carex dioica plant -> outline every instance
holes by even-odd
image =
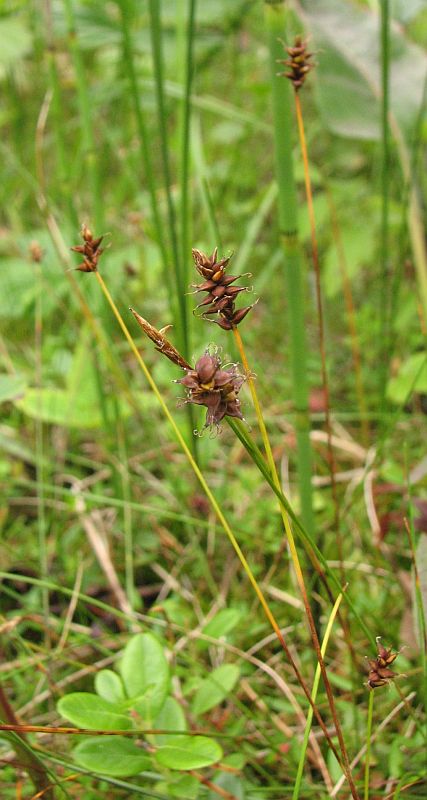
[[[331,749],[348,780],[353,797],[357,799],[357,793],[347,767],[348,761],[346,753],[341,756],[336,747],[286,641],[282,632],[223,512],[206,481],[165,402],[163,397],[136,345],[98,269],[99,260],[103,250],[101,246],[103,237],[94,237],[90,229],[84,225],[81,232],[84,243],[71,249],[83,256],[83,261],[75,268],[81,272],[94,273],[102,291],[128,342],[130,347],[174,432],[177,439],[230,541],[246,573],[266,616],[274,631],[321,728]],[[131,308],[135,318],[148,337],[154,342],[156,349],[186,373],[178,382],[188,390],[184,402],[205,405],[207,409],[206,424],[217,426],[224,416],[242,418],[238,394],[246,378],[238,372],[237,365],[226,366],[221,364],[218,354],[207,351],[199,358],[193,368],[165,336],[169,326],[158,330]],[[235,314],[234,299],[232,294],[226,314]],[[215,256],[210,258],[214,276],[218,273]],[[333,714],[336,729],[338,725],[334,709]],[[223,314],[226,308],[224,303],[219,313]],[[323,675],[324,671],[323,661],[319,660]],[[251,374],[245,366],[247,377]],[[237,331],[234,323],[233,332]],[[342,752],[342,741],[339,746]]]
[[[197,271],[206,279],[204,283],[192,286],[198,292],[205,292],[208,296],[196,307],[204,309],[202,315],[206,320],[211,314],[214,321],[226,330],[233,331],[246,373],[246,377],[251,393],[271,474],[277,488],[281,488],[280,478],[276,469],[271,447],[260,404],[238,326],[255,304],[235,311],[235,297],[247,288],[233,285],[241,276],[226,275],[226,271],[230,258],[218,259],[218,252],[216,247],[210,257],[198,250],[193,250],[193,258]],[[344,763],[344,767],[353,796],[358,796],[352,779],[346,747],[336,709],[332,689],[326,671],[313,615],[309,601],[303,573],[300,563],[289,517],[285,509],[280,504],[280,511],[289,548],[296,576],[303,601],[308,624],[317,659],[319,664]],[[300,75],[305,75],[310,67],[306,66]],[[301,86],[301,76],[299,80]]]

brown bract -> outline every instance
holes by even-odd
[[[192,285],[196,292],[205,292],[208,296],[196,307],[203,309],[202,314],[203,318],[213,317],[212,321],[216,323],[226,330],[231,330],[241,322],[255,304],[236,310],[235,301],[239,293],[249,290],[245,287],[231,285],[243,276],[226,275],[226,270],[231,257],[217,260],[218,251],[216,247],[210,257],[197,249],[192,250],[193,257],[197,271],[205,279],[202,283]]]
[[[93,272],[97,271],[98,261],[105,248],[99,248],[104,236],[102,236],[95,239],[90,229],[84,224],[81,229],[81,234],[84,244],[72,247],[71,250],[83,255],[83,262],[75,268],[77,271],[88,272]]]
[[[369,666],[369,672],[367,684],[372,689],[388,684],[392,680],[399,674],[390,669],[391,666],[399,654],[398,652],[393,652],[391,647],[388,649],[382,646],[377,636],[377,645],[378,651],[376,659],[368,660]]]
[[[134,310],[131,307],[130,310],[144,332],[156,345],[156,350],[160,352],[175,364],[186,370],[192,370],[191,366],[165,336],[165,332],[170,329],[170,325],[166,326],[160,330],[158,330],[142,317]]]
[[[205,427],[218,426],[224,416],[228,416],[243,419],[238,394],[245,379],[238,371],[236,365],[221,370],[221,359],[217,356],[206,352],[197,362],[194,369],[188,370],[185,376],[176,382],[187,388],[187,395],[184,402],[207,406],[207,411]]]
[[[307,50],[307,41],[303,41],[299,34],[295,39],[294,45],[289,47],[284,47],[290,58],[277,61],[290,69],[288,72],[277,73],[279,76],[288,78],[294,86],[295,91],[298,91],[303,85],[309,71],[313,69],[314,65],[311,61],[313,54]]]

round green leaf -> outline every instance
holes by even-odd
[[[95,688],[98,695],[104,699],[111,703],[120,702],[125,699],[124,687],[120,678],[116,673],[111,670],[105,669],[98,672],[95,677]]]
[[[203,629],[203,633],[214,638],[220,638],[225,636],[238,624],[241,619],[242,613],[238,610],[233,608],[220,610],[213,619],[209,621]],[[200,639],[199,646],[208,647],[210,644]]]
[[[89,770],[106,775],[118,777],[129,777],[151,768],[152,764],[150,757],[131,740],[114,736],[100,736],[98,737],[91,737],[79,743],[73,751],[74,756],[78,764]]]
[[[169,686],[169,667],[162,647],[157,639],[151,633],[135,635],[129,642],[124,651],[120,666],[120,670],[127,695],[133,701],[132,706],[141,716],[145,723],[151,723],[160,710],[165,700]]]
[[[161,729],[173,731],[187,731],[187,725],[184,713],[182,708],[175,698],[168,696],[155,720],[154,727],[157,729]],[[167,743],[170,739],[170,735],[166,734],[159,734],[154,737],[155,744],[160,744]]]
[[[203,736],[176,736],[169,738],[168,742],[161,746],[156,752],[155,757],[159,764],[168,768],[178,770],[190,770],[208,766],[220,760],[222,756],[222,749],[214,740]]]
[[[225,664],[214,670],[208,678],[201,683],[197,691],[192,704],[192,710],[195,715],[203,714],[223,701],[227,695],[233,688],[239,676],[239,668],[235,665],[229,664]]]
[[[132,727],[131,718],[124,713],[120,705],[112,704],[95,694],[83,692],[72,693],[60,699],[57,705],[58,712],[64,717],[77,726],[82,728],[106,730],[127,730]]]

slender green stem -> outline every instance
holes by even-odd
[[[44,455],[43,426],[41,408],[39,408],[39,413],[35,421],[36,476],[37,486],[37,501],[38,542],[40,573],[44,580],[48,577],[47,527],[46,522],[44,488]],[[35,348],[36,370],[35,381],[38,391],[38,403],[41,407],[42,397],[42,346],[43,324],[43,307],[42,303],[43,291],[42,277],[40,264],[35,264],[36,271],[37,289],[35,315]],[[47,589],[42,589],[42,604],[45,623],[45,645],[49,647],[49,593]]]
[[[342,589],[340,583],[336,577],[334,571],[330,568],[324,555],[318,547],[313,538],[305,528],[293,509],[287,498],[275,483],[268,467],[259,449],[253,440],[248,435],[243,425],[238,420],[227,418],[228,423],[237,436],[283,506],[295,524],[295,528],[303,543],[312,564],[319,575],[328,575],[339,593]],[[358,624],[374,647],[376,647],[376,640],[352,601],[348,592],[345,592],[344,598]]]
[[[367,719],[366,740],[366,754],[365,761],[364,784],[364,800],[369,800],[369,786],[370,764],[371,741],[372,729],[374,698],[375,691],[372,688],[369,692],[368,715]]]
[[[169,258],[161,218],[159,213],[154,174],[150,156],[149,141],[145,117],[140,99],[140,92],[134,60],[131,33],[131,27],[133,23],[131,0],[120,0],[123,52],[126,74],[129,80],[129,87],[133,105],[137,129],[140,157],[144,172],[145,182],[149,193],[152,215],[157,237],[157,241],[162,259],[165,283],[168,289],[171,309],[174,310],[173,289],[168,266]]]
[[[335,475],[336,470],[334,453],[332,443],[332,430],[330,406],[330,395],[326,356],[323,303],[320,279],[320,268],[313,199],[305,131],[302,108],[298,92],[294,90],[296,114],[304,169],[304,176],[308,213],[310,225],[312,254],[313,265],[315,278],[318,325],[319,348],[321,360],[321,368],[322,382],[325,399],[325,418],[327,437],[327,444],[332,494],[334,509],[334,525],[338,549],[338,554],[340,562],[341,580],[344,584],[345,578],[343,567],[343,550],[340,521],[339,505]]]
[[[308,712],[307,719],[297,772],[292,800],[299,800],[303,771],[308,743],[313,718],[312,707]],[[337,598],[331,612],[325,632],[321,648],[322,659],[324,658],[332,629],[343,595],[341,593]],[[312,696],[313,703],[315,704],[321,675],[320,665],[318,664],[316,668],[315,678],[313,683]]]
[[[266,19],[269,41],[274,128],[276,172],[279,191],[278,201],[279,225],[283,254],[283,263],[288,303],[289,330],[290,338],[289,347],[296,421],[298,477],[302,516],[305,528],[312,534],[314,530],[311,478],[312,472],[312,457],[310,441],[310,421],[308,408],[307,357],[305,322],[305,305],[302,278],[300,250],[297,227],[297,197],[293,171],[292,148],[292,118],[293,100],[291,88],[285,80],[277,77],[278,67],[277,60],[283,57],[283,50],[279,40],[285,34],[287,15],[287,10],[283,2],[265,3]]]
[[[381,60],[381,82],[382,86],[381,105],[382,158],[381,165],[381,250],[380,259],[381,271],[380,312],[379,317],[380,323],[379,340],[382,346],[379,374],[381,403],[384,403],[386,381],[388,369],[390,326],[389,313],[389,282],[388,278],[389,266],[389,205],[390,183],[390,164],[389,101],[390,23],[389,0],[380,0],[381,21],[380,30]]]
[[[186,287],[188,283],[188,271],[186,266],[189,262],[190,240],[189,230],[190,224],[190,199],[189,195],[190,181],[190,152],[191,92],[194,69],[193,60],[193,45],[195,26],[196,0],[188,0],[188,15],[186,23],[186,41],[184,91],[181,112],[181,167],[180,171],[181,193],[180,217],[181,221],[181,248],[182,282]],[[182,2],[177,5],[182,6]]]
[[[334,700],[332,689],[328,678],[308,596],[303,575],[287,510],[280,503],[280,509],[286,536],[296,577],[301,594],[312,640],[318,661],[318,665],[321,672],[330,708],[345,766],[345,770],[354,798],[357,794],[352,779],[346,747]],[[276,468],[267,431],[258,397],[247,359],[240,333],[237,327],[232,328],[246,374],[265,448],[270,472],[277,490],[281,490],[280,480]]]
[[[73,0],[63,0],[69,40],[69,45],[72,57],[76,81],[77,95],[85,168],[87,172],[92,195],[93,215],[96,229],[103,230],[103,195],[101,191],[98,164],[97,150],[92,119],[92,104],[89,97],[88,84],[81,55],[76,27]]]
[[[135,593],[134,564],[133,553],[134,549],[133,542],[132,509],[130,504],[131,496],[126,441],[126,435],[117,402],[115,405],[116,415],[118,450],[120,461],[120,475],[123,504],[124,555],[125,571],[125,584],[128,601],[132,609],[135,607],[136,594]]]
[[[175,277],[175,287],[177,296],[180,319],[180,323],[177,333],[179,337],[179,347],[187,358],[189,357],[189,328],[186,317],[186,300],[185,295],[186,287],[183,282],[183,271],[178,242],[176,216],[171,188],[172,184],[169,156],[166,121],[167,117],[164,96],[164,78],[160,13],[161,9],[161,0],[149,0],[150,22],[150,28],[154,68],[154,74],[157,103],[158,119],[164,188],[166,197],[167,205],[169,229]]]

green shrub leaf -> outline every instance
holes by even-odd
[[[197,691],[192,704],[192,710],[195,715],[203,714],[223,701],[227,694],[232,690],[238,679],[239,675],[239,668],[235,665],[223,665],[214,670],[208,678],[202,681]]]
[[[97,673],[95,677],[95,688],[98,695],[104,699],[111,703],[122,702],[125,698],[124,688],[120,678],[117,674],[111,670],[105,669]]]
[[[120,671],[124,683],[127,696],[134,701],[132,705],[141,716],[146,724],[151,723],[159,712],[166,698],[169,687],[169,667],[162,647],[157,639],[151,633],[135,635],[126,646],[120,665]]]
[[[214,740],[203,736],[176,736],[169,738],[168,742],[160,747],[155,754],[155,758],[160,765],[177,770],[186,770],[195,769],[208,766],[220,760],[222,756],[222,749]]]
[[[75,725],[82,728],[109,730],[127,730],[132,728],[132,723],[130,717],[123,712],[123,707],[118,704],[109,703],[103,698],[95,694],[83,692],[78,692],[67,695],[59,700],[57,707],[59,713]]]
[[[187,731],[187,724],[183,710],[177,701],[172,697],[167,697],[160,711],[155,720],[154,726],[155,728],[173,731]],[[167,743],[170,739],[170,735],[166,734],[159,734],[154,737],[156,744],[160,744]]]
[[[118,777],[130,777],[152,767],[151,760],[149,756],[131,740],[115,736],[100,736],[98,737],[91,737],[79,743],[75,748],[73,752],[76,762],[86,769],[106,775]]]

